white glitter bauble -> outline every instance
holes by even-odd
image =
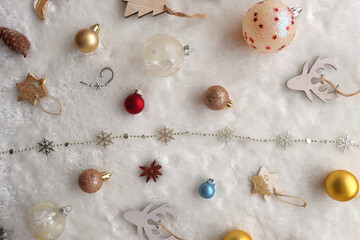
[[[285,4],[277,0],[266,0],[257,3],[249,9],[243,21],[242,28],[244,38],[249,46],[259,52],[264,53],[275,53],[280,51],[290,44],[295,35],[296,29],[296,21],[295,16],[291,9]]]

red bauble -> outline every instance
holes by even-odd
[[[137,114],[141,112],[144,108],[145,104],[144,100],[138,90],[135,93],[130,95],[126,98],[124,102],[124,106],[127,112],[128,112],[131,114]]]

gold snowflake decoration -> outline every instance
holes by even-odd
[[[175,130],[173,129],[166,128],[166,126],[164,126],[161,130],[157,131],[157,140],[165,143],[166,144],[171,141],[174,140],[175,140],[173,131]]]
[[[99,145],[105,148],[111,144],[113,144],[111,135],[113,134],[111,133],[107,133],[102,130],[103,131],[99,134],[95,136],[96,138],[95,140],[97,145]]]

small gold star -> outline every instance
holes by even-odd
[[[278,175],[279,174],[270,174],[267,169],[263,166],[262,166],[259,171],[258,175],[254,176],[250,178],[254,185],[252,190],[252,194],[255,194],[262,195],[266,201],[267,201],[274,192],[279,192],[280,190],[276,182]]]
[[[18,97],[18,101],[22,101],[25,100],[29,101],[32,105],[35,105],[37,101],[38,100],[48,96],[48,94],[45,85],[46,78],[38,79],[32,74],[28,73],[27,77],[24,81],[20,83],[16,83],[16,85],[19,89],[20,92]]]
[[[256,194],[264,196],[270,196],[271,194],[270,190],[268,186],[265,182],[262,176],[258,175],[251,177],[250,179],[254,185],[251,193],[254,194]]]

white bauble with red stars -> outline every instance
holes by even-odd
[[[294,14],[288,6],[282,2],[275,0],[266,0],[257,3],[249,9],[243,21],[242,28],[244,37],[249,46],[259,52],[264,53],[276,53],[288,46],[294,38],[296,30],[296,22]]]

